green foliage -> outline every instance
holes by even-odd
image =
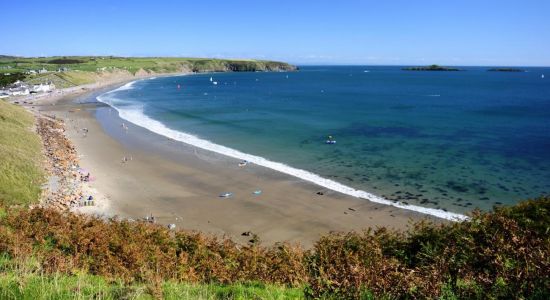
[[[50,274],[41,273],[40,267],[32,263],[32,260],[20,262],[16,264],[11,260],[3,258],[0,262],[0,299],[31,299],[35,300],[46,299],[152,299],[156,298],[171,299],[286,299],[303,299],[302,289],[273,285],[267,285],[260,283],[242,283],[226,285],[216,284],[203,284],[181,283],[170,281],[162,281],[157,288],[154,284],[140,283],[126,283],[122,281],[99,276],[91,275],[81,271],[76,271],[71,274],[56,273]]]
[[[33,116],[22,108],[0,100],[0,203],[9,205],[18,204],[30,204],[37,201],[40,193],[40,186],[44,179],[44,175],[41,166],[42,155],[41,152],[41,142],[37,134],[32,131],[32,127],[34,123]]]
[[[4,75],[4,73],[1,73],[0,76],[0,87],[4,87],[8,86],[17,81],[22,81],[25,79],[25,75],[22,73],[10,73],[10,75]]]
[[[84,61],[83,60],[73,59],[63,58],[59,58],[61,59],[53,59],[46,62],[49,64],[77,64],[84,63]]]

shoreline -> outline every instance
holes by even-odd
[[[164,137],[188,144],[192,146],[247,162],[252,163],[307,181],[324,188],[350,196],[368,201],[424,214],[451,221],[461,221],[469,219],[465,215],[444,210],[403,203],[396,201],[392,201],[365,191],[353,188],[332,180],[302,169],[295,168],[280,162],[272,161],[260,156],[246,153],[218,144],[205,140],[193,135],[168,128],[164,124],[141,113],[129,112],[120,109],[98,96],[97,100],[102,103],[106,104],[115,109],[118,113],[120,118],[139,126]],[[104,93],[107,94],[121,90],[133,89],[132,85],[139,80],[135,80],[127,83],[115,89]]]
[[[85,193],[95,193],[96,205],[81,207],[76,211],[109,216],[117,215],[124,218],[137,219],[153,213],[158,222],[164,224],[174,224],[179,228],[202,231],[221,236],[228,236],[236,241],[246,243],[249,238],[247,232],[257,234],[265,243],[272,244],[283,241],[298,242],[308,247],[322,235],[332,231],[357,231],[370,227],[385,226],[400,230],[406,230],[410,220],[429,219],[436,222],[444,222],[439,219],[418,213],[345,195],[283,173],[254,164],[241,168],[237,167],[239,160],[168,139],[133,124],[128,124],[127,133],[120,129],[120,122],[124,122],[112,108],[90,101],[75,104],[75,100],[89,100],[103,90],[94,89],[85,94],[66,95],[63,100],[42,104],[34,104],[40,113],[52,114],[65,120],[67,136],[76,147],[82,166],[92,174],[94,180],[86,185],[89,189]],[[232,198],[224,199],[217,197],[222,192],[235,192]],[[254,196],[251,192],[260,187],[262,195]],[[81,131],[82,127],[90,131],[84,137]],[[121,163],[122,157],[130,157],[129,161]]]

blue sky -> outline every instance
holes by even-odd
[[[398,65],[435,63],[449,65],[537,65],[550,66],[550,0],[487,0],[427,1],[423,0],[393,1],[324,0],[310,1],[288,0],[224,1],[138,1],[20,1],[0,0],[0,9],[4,26],[0,38],[0,54],[28,56],[61,55],[179,56],[275,59],[300,64],[387,64]]]

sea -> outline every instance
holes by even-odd
[[[461,71],[407,71],[397,66],[303,66],[294,72],[207,73],[138,80],[98,96],[98,100],[115,108],[123,119],[175,140],[270,168],[352,196],[450,219],[460,219],[474,209],[489,210],[496,205],[511,205],[521,200],[548,194],[550,190],[550,68],[523,67],[524,72],[490,72],[488,67],[460,67]]]

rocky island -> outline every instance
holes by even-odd
[[[490,68],[492,69],[488,69],[488,71],[497,72],[525,72],[525,70],[517,68]]]
[[[434,65],[419,67],[407,67],[402,69],[402,70],[409,71],[460,71],[459,69],[455,68],[446,67],[437,65],[434,64]]]

